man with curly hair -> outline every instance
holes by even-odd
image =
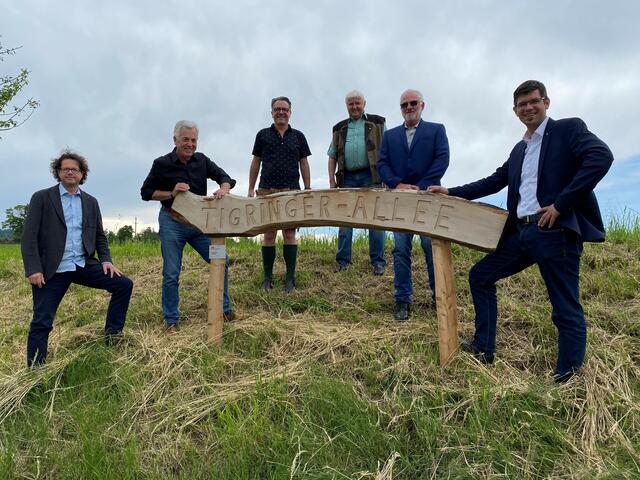
[[[51,171],[58,184],[33,194],[25,222],[21,244],[25,273],[32,287],[33,303],[33,316],[30,326],[27,343],[27,366],[38,365],[45,362],[48,349],[48,339],[57,309],[71,283],[106,290],[112,294],[106,316],[105,337],[108,344],[122,332],[134,283],[113,265],[97,199],[80,189],[87,177],[90,168],[84,157],[67,149],[50,163]]]

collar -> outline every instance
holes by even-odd
[[[170,154],[171,158],[171,159],[173,163],[180,163],[184,165],[177,155],[176,151],[176,147],[175,146]],[[187,162],[188,163],[191,161],[197,152],[194,152],[194,153]]]
[[[408,127],[406,124],[406,122],[403,123],[405,130],[417,128],[423,120],[420,118],[418,123],[414,126],[412,127]]]
[[[535,130],[533,135],[529,136],[527,131],[525,131],[523,138],[523,140],[527,141],[532,139],[535,136],[543,137],[549,118],[547,115],[541,124],[540,124],[536,130]]]
[[[351,123],[357,122],[361,120],[367,120],[367,116],[365,112],[363,112],[363,114],[357,119],[353,119],[350,117],[348,118],[348,122]]]
[[[279,134],[278,130],[276,128],[274,123],[272,123],[270,129],[272,130],[277,134]],[[289,133],[292,129],[291,125],[289,123],[286,130],[285,131],[285,135],[288,131]]]
[[[65,188],[61,182],[60,181],[58,185],[59,187],[59,192],[61,197],[66,194],[69,195],[80,195],[81,193],[81,191],[79,187],[76,193],[71,193]]]

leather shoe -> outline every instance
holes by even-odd
[[[177,325],[174,324],[168,325],[165,330],[165,334],[171,336],[176,335],[178,334],[178,330]]]
[[[380,264],[378,264],[374,266],[373,271],[374,275],[378,276],[382,276],[384,274],[385,270],[385,266]]]
[[[232,321],[236,319],[236,315],[235,311],[231,310],[228,311],[223,313],[223,318],[225,322],[228,321]]]
[[[285,292],[288,293],[292,293],[295,289],[295,283],[294,279],[286,279],[285,282]]]
[[[486,365],[491,365],[494,361],[494,355],[488,355],[483,351],[478,348],[470,339],[463,337],[459,337],[459,345],[461,350],[471,354],[478,360],[482,363]]]
[[[273,283],[272,279],[268,278],[264,280],[261,286],[261,290],[265,292],[273,288]]]
[[[565,383],[568,381],[573,377],[581,371],[578,369],[572,369],[568,371],[563,373],[555,373],[553,374],[553,378],[554,382],[560,384]]]
[[[394,319],[397,321],[408,321],[410,314],[410,303],[405,303],[399,302],[395,304]]]

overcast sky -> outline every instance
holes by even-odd
[[[22,66],[30,70],[30,83],[23,92],[42,104],[25,125],[0,135],[0,220],[6,208],[27,203],[34,191],[54,185],[47,163],[66,146],[87,156],[91,171],[84,189],[99,199],[106,225],[113,230],[137,220],[137,230],[157,225],[158,202],[143,202],[138,191],[154,159],[172,150],[172,127],[178,119],[192,119],[200,125],[199,149],[238,180],[233,193],[246,197],[251,153],[256,131],[271,124],[269,99],[284,94],[293,100],[291,124],[305,133],[312,152],[310,159],[313,188],[328,188],[327,151],[332,125],[345,117],[344,94],[354,88],[366,93],[366,111],[386,116],[388,128],[400,124],[399,96],[406,87],[422,90],[427,105],[422,118],[445,124],[451,148],[451,162],[442,184],[451,186],[486,176],[502,163],[525,130],[512,111],[512,91],[522,80],[539,79],[546,84],[551,102],[550,117],[578,116],[613,149],[615,165],[596,190],[605,214],[640,211],[640,129],[638,99],[640,95],[640,2],[591,0],[530,2],[498,0],[452,1],[208,1],[68,1],[24,0],[3,2],[0,29],[4,47],[23,46],[15,55],[0,63],[0,76],[16,74]]]

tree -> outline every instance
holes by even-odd
[[[105,233],[109,244],[113,244],[117,239],[117,237],[115,233],[113,231],[107,230]]]
[[[132,240],[134,234],[133,227],[129,225],[125,225],[119,229],[116,235],[118,242],[123,243],[127,241]]]
[[[6,219],[2,223],[2,227],[11,230],[13,233],[13,241],[20,241],[29,207],[29,205],[16,205],[15,207],[6,209],[5,211]]]
[[[0,131],[4,131],[12,129],[24,123],[33,113],[39,105],[38,101],[32,98],[20,102],[16,105],[9,105],[16,96],[28,83],[29,70],[22,68],[16,76],[7,75],[0,76]],[[10,48],[4,48],[0,41],[0,61],[4,61],[4,57],[14,55],[16,51],[22,47]]]
[[[136,236],[136,240],[144,242],[152,242],[159,241],[159,233],[154,230],[150,227],[145,228],[141,233]]]

